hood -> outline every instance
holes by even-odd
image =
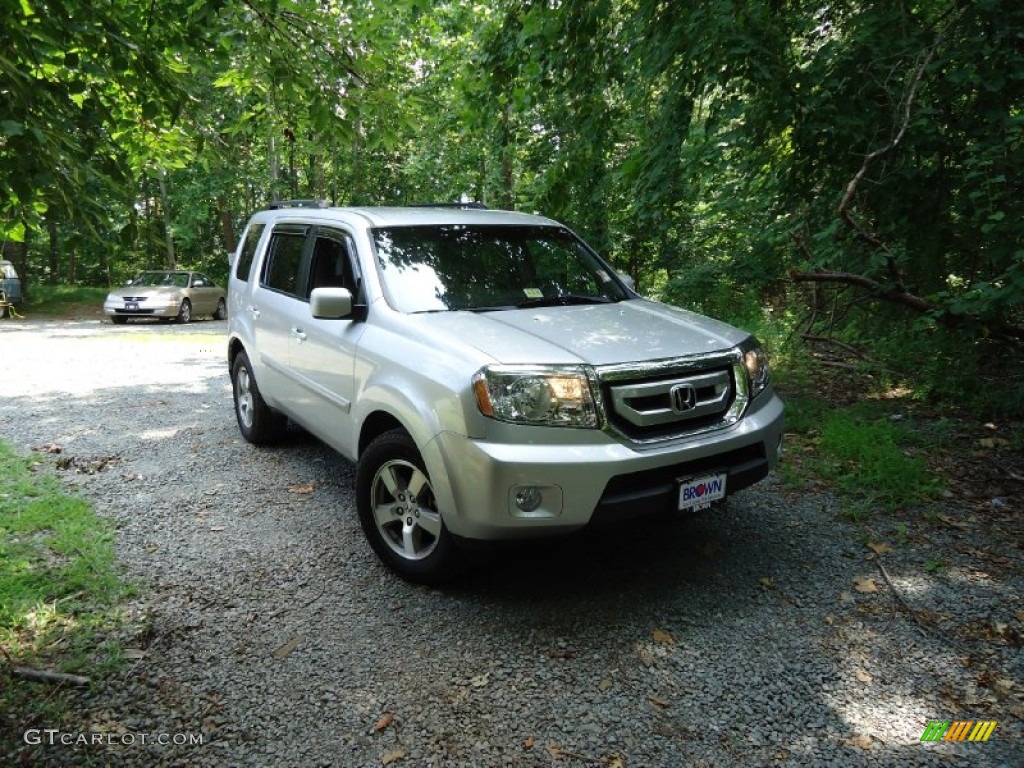
[[[115,295],[122,296],[156,296],[178,294],[187,289],[177,286],[144,286],[124,285],[111,292]]]
[[[698,314],[643,299],[635,299],[617,303],[486,312],[446,312],[420,315],[417,320],[432,329],[458,339],[500,363],[575,364],[584,363],[596,366],[663,359],[728,350],[745,340],[749,334],[726,324]]]

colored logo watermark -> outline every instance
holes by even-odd
[[[923,742],[950,741],[970,741],[975,742],[988,741],[997,724],[997,721],[930,721],[920,739]]]

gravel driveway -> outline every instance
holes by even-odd
[[[80,470],[60,473],[117,526],[117,552],[140,595],[128,604],[124,667],[76,696],[79,722],[35,724],[73,734],[120,734],[101,745],[2,745],[0,764],[120,764],[136,766],[644,766],[819,765],[1018,766],[1022,765],[1021,543],[995,525],[931,526],[924,534],[875,520],[875,532],[894,549],[878,556],[865,547],[866,530],[846,520],[831,497],[798,493],[771,478],[703,516],[530,546],[505,554],[444,591],[412,586],[386,573],[365,542],[354,513],[353,466],[301,431],[273,450],[243,443],[234,420],[225,357],[226,322],[114,327],[85,320],[0,322],[0,435],[22,450],[56,442]],[[919,738],[931,720],[998,721],[986,743],[922,743]],[[925,546],[946,553],[943,569],[925,568]],[[90,459],[118,458],[89,475]]]

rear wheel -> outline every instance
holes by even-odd
[[[255,444],[271,443],[283,437],[287,427],[287,418],[269,407],[262,398],[253,375],[251,365],[246,353],[242,352],[235,359],[231,373],[236,417],[241,434],[249,442]]]
[[[398,428],[378,436],[363,453],[358,463],[356,485],[358,511],[361,525],[369,542],[379,557],[390,569],[408,581],[427,584],[439,583],[456,575],[464,564],[462,553],[457,548],[438,511],[430,480],[414,442],[407,432]]]
[[[182,324],[186,324],[191,321],[192,313],[192,309],[191,302],[187,298],[182,300],[177,317],[176,318],[178,323]]]

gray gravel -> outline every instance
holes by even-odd
[[[76,738],[104,734],[105,744],[0,744],[0,764],[107,764],[139,766],[647,766],[812,765],[1019,766],[1023,763],[1021,545],[1000,524],[925,527],[918,517],[872,520],[873,533],[846,520],[831,497],[795,492],[773,478],[703,516],[524,547],[494,559],[445,591],[412,586],[390,576],[371,554],[354,515],[353,466],[301,431],[274,449],[257,449],[241,441],[234,418],[224,356],[225,322],[117,327],[91,320],[0,322],[0,435],[24,451],[55,442],[83,468],[90,458],[118,456],[100,472],[59,472],[117,526],[117,550],[128,578],[140,585],[119,640],[130,656],[121,669],[76,695],[76,722],[31,724]],[[998,726],[987,743],[920,743],[929,720],[996,720]],[[887,540],[894,550],[880,556],[889,577],[918,618],[904,610],[864,541]],[[160,733],[170,741],[202,738],[202,744],[153,744]],[[924,566],[937,552],[947,565],[933,572]],[[869,579],[878,591],[857,591],[856,581]]]

